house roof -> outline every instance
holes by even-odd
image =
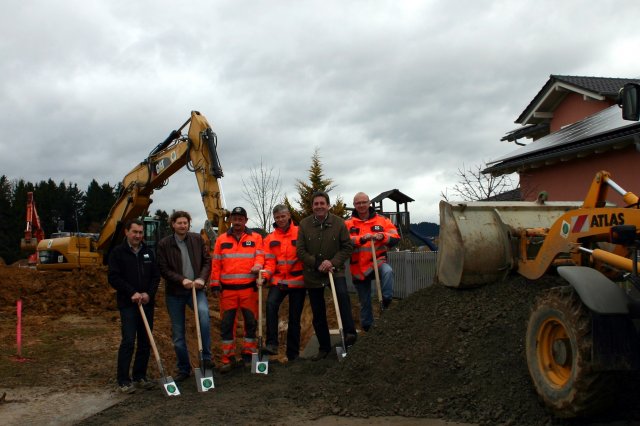
[[[578,156],[610,149],[619,149],[635,143],[634,137],[640,135],[640,122],[635,122],[623,120],[620,108],[616,104],[610,107],[537,140],[508,154],[488,163],[483,173],[490,173],[495,175],[508,174],[528,168],[532,168],[572,159]]]
[[[411,202],[415,201],[415,200],[399,191],[398,189],[393,189],[382,193],[370,200],[372,202],[370,203],[381,202],[383,199],[388,198],[397,203],[404,203]]]
[[[551,114],[564,99],[568,93],[577,93],[589,98],[600,100],[608,99],[614,101],[617,99],[618,92],[623,85],[629,82],[640,83],[640,79],[599,77],[550,75],[549,79],[532,100],[516,120],[515,122],[525,125],[530,124],[537,124],[547,121],[551,118]]]

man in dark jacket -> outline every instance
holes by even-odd
[[[344,269],[345,262],[350,258],[353,246],[347,229],[344,220],[335,215],[329,213],[330,202],[328,194],[324,192],[317,192],[312,195],[312,206],[313,214],[301,220],[298,231],[297,246],[297,255],[304,265],[303,277],[308,294],[313,315],[312,323],[319,343],[319,352],[310,359],[315,361],[325,358],[331,350],[331,343],[326,314],[326,306],[324,298],[324,288],[329,285],[329,272],[333,273],[334,281],[345,338],[345,343],[349,346],[355,343],[357,336],[351,310],[351,303],[347,288]]]
[[[156,385],[148,380],[146,374],[150,352],[150,342],[138,306],[142,305],[150,327],[153,328],[154,306],[154,301],[160,280],[160,276],[155,257],[152,251],[142,242],[143,236],[143,222],[137,219],[132,219],[125,224],[125,241],[114,248],[109,257],[108,282],[117,291],[116,296],[121,319],[121,333],[122,337],[118,352],[117,367],[117,379],[119,391],[123,393],[133,393],[137,388],[150,389]],[[129,371],[137,337],[137,346],[131,377]]]
[[[174,377],[174,381],[183,381],[191,375],[191,368],[185,335],[185,307],[189,306],[194,311],[191,287],[195,287],[203,351],[204,369],[212,369],[210,322],[209,309],[206,291],[206,284],[209,278],[211,266],[211,258],[206,244],[200,234],[189,232],[191,217],[187,211],[175,211],[170,218],[170,222],[175,234],[163,238],[158,244],[158,261],[160,272],[165,281],[165,291],[166,303],[172,326],[172,339],[176,353],[178,374]]]

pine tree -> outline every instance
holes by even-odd
[[[301,219],[312,214],[312,202],[311,197],[314,192],[321,191],[328,193],[331,199],[331,191],[337,186],[333,184],[333,179],[324,177],[320,156],[318,147],[316,148],[311,158],[312,162],[309,170],[308,183],[298,179],[296,185],[299,198],[297,202],[299,209],[294,208],[288,198],[285,195],[284,203],[291,213],[292,218],[295,223],[299,223]],[[345,218],[347,213],[346,206],[339,195],[332,201],[332,205],[330,212],[340,217]]]

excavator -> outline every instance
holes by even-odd
[[[612,405],[617,373],[640,370],[640,338],[638,326],[640,317],[640,278],[638,274],[638,249],[640,245],[640,210],[639,197],[616,183],[608,171],[597,171],[583,202],[550,202],[540,199],[536,202],[440,202],[440,231],[436,278],[437,282],[453,288],[470,288],[497,281],[515,272],[530,280],[543,279],[546,274],[557,274],[568,284],[541,292],[532,306],[525,337],[525,349],[529,373],[540,400],[559,418],[587,417]],[[619,101],[624,119],[638,121],[640,117],[640,85],[631,83],[621,89]],[[624,206],[618,206],[606,201],[609,189],[621,195]]]
[[[40,221],[35,202],[33,192],[27,192],[26,209],[26,226],[24,236],[21,240],[20,249],[29,253],[28,260],[28,265],[31,267],[35,267],[37,263],[37,246],[40,241],[44,239],[45,234]]]
[[[149,238],[158,222],[147,217],[153,191],[166,185],[169,177],[185,166],[195,174],[207,217],[205,228],[208,239],[215,240],[218,232],[223,232],[229,227],[228,218],[228,211],[224,209],[219,179],[224,177],[217,152],[217,138],[206,118],[197,111],[192,111],[190,117],[179,129],[172,131],[168,137],[151,151],[146,158],[125,175],[121,183],[122,191],[111,209],[97,237],[84,234],[79,234],[56,238],[44,239],[37,244],[38,261],[36,266],[37,270],[69,270],[92,266],[107,264],[109,254],[114,246],[123,241],[124,236],[123,227],[129,219],[144,217],[145,231],[145,242],[154,243]],[[181,133],[189,125],[187,134]]]

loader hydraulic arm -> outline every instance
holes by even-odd
[[[104,253],[103,262],[107,262],[108,253],[121,239],[123,225],[130,219],[148,214],[148,209],[152,201],[150,197],[154,190],[162,188],[175,172],[185,166],[195,174],[208,220],[221,233],[229,227],[226,221],[227,213],[223,206],[221,191],[218,181],[223,175],[216,149],[216,136],[205,117],[196,111],[192,111],[191,116],[178,130],[174,130],[167,139],[152,150],[147,158],[129,172],[122,181],[122,192],[110,211],[96,244],[97,250]],[[180,132],[188,125],[189,129],[186,136]]]

